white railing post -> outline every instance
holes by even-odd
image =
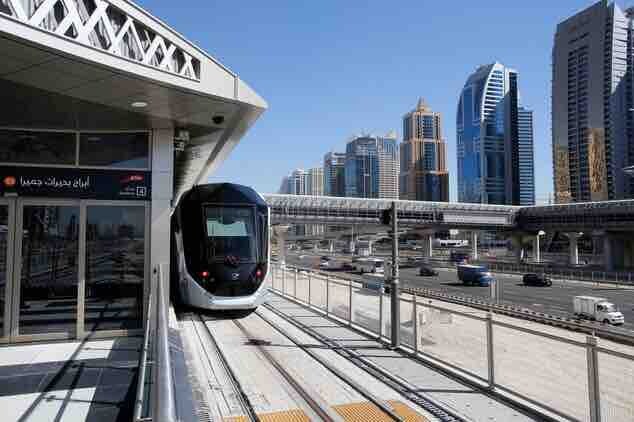
[[[596,348],[597,344],[597,338],[593,336],[586,336],[586,344],[588,380],[589,404],[590,418],[590,422],[601,422],[601,413],[599,381],[598,362],[598,353]]]
[[[297,278],[295,278],[294,283],[294,296],[297,300]],[[310,275],[311,273],[309,271],[308,276],[308,281],[310,285]]]
[[[286,268],[279,267],[282,272],[282,282],[284,286],[286,283]]]
[[[379,336],[379,340],[381,340],[383,336],[382,332],[383,320],[383,301],[384,291],[381,290],[379,293],[380,293],[379,307],[379,328],[378,332]]]
[[[349,305],[348,320],[350,327],[352,324],[352,303],[353,305],[352,295],[353,291],[352,290],[352,282],[353,281],[349,280]]]
[[[417,297],[415,293],[414,292],[413,297],[412,317],[413,325],[413,343],[415,354],[418,354],[418,324],[417,301]]]
[[[488,388],[492,390],[495,388],[495,381],[494,358],[494,352],[493,329],[493,324],[492,313],[488,312],[486,316],[486,326],[487,348],[488,381],[489,385]]]
[[[312,280],[309,280],[308,285],[308,301],[309,307],[311,304],[311,290]]]
[[[299,269],[295,268],[294,275],[294,281],[295,285],[296,285],[298,277]]]
[[[328,316],[329,312],[329,277],[327,274],[326,281],[326,316]]]

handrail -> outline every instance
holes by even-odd
[[[157,392],[153,405],[153,420],[163,422],[176,422],[175,399],[173,387],[172,370],[170,355],[169,344],[168,307],[164,291],[164,273],[163,269],[165,264],[157,265],[157,291],[158,295],[156,357],[157,369],[153,374],[155,379],[154,384],[156,386]]]
[[[147,419],[143,418],[142,414],[144,405],[143,397],[145,392],[145,384],[146,370],[148,363],[147,357],[149,348],[150,328],[152,321],[152,316],[154,315],[153,308],[153,295],[151,290],[148,296],[147,316],[145,320],[145,325],[143,345],[140,358],[139,367],[139,374],[137,382],[137,390],[133,418],[133,422],[139,422]]]
[[[150,291],[148,302],[147,315],[145,323],[144,338],[139,367],[139,378],[137,382],[137,390],[134,409],[133,422],[140,422],[154,421],[159,422],[176,422],[175,401],[169,345],[168,306],[165,292],[164,277],[165,273],[164,268],[165,264],[155,266],[153,273],[156,288],[155,292]],[[145,390],[147,367],[153,365],[150,387],[151,391],[147,395]],[[152,360],[147,359],[151,349]],[[145,409],[149,414],[143,415]],[[153,341],[150,346],[151,334]],[[146,395],[149,403],[146,403]]]

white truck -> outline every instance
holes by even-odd
[[[583,317],[606,323],[617,325],[620,325],[624,323],[624,317],[614,304],[603,298],[588,296],[575,296],[573,299],[574,314]]]

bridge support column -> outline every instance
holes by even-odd
[[[522,235],[520,234],[513,234],[511,237],[511,245],[515,258],[515,263],[520,263],[524,257],[524,249]]]
[[[277,239],[278,246],[279,252],[279,260],[280,264],[285,264],[286,250],[287,250],[286,246],[286,242],[288,234],[292,226],[288,225],[277,225],[272,227],[273,233]]]
[[[603,237],[603,252],[605,271],[614,271],[615,267],[615,262],[613,250],[612,245],[613,247],[613,236],[606,232]]]
[[[533,241],[533,251],[534,259],[536,263],[540,263],[541,262],[540,243],[540,234],[536,235]]]
[[[478,248],[478,232],[476,231],[472,231],[471,234],[471,239],[470,239],[472,251],[471,256],[473,260],[475,260],[479,259]]]
[[[433,233],[430,233],[423,236],[424,242],[423,249],[425,258],[432,258],[433,256],[433,237],[434,239]]]
[[[570,233],[565,233],[569,240],[569,265],[578,265],[579,263],[578,243],[578,239],[583,233],[572,232]]]

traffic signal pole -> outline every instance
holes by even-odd
[[[392,203],[392,215],[391,217],[393,237],[392,248],[392,271],[391,294],[391,347],[396,348],[400,346],[400,298],[399,275],[399,268],[398,233],[397,210],[397,204],[394,200]]]

